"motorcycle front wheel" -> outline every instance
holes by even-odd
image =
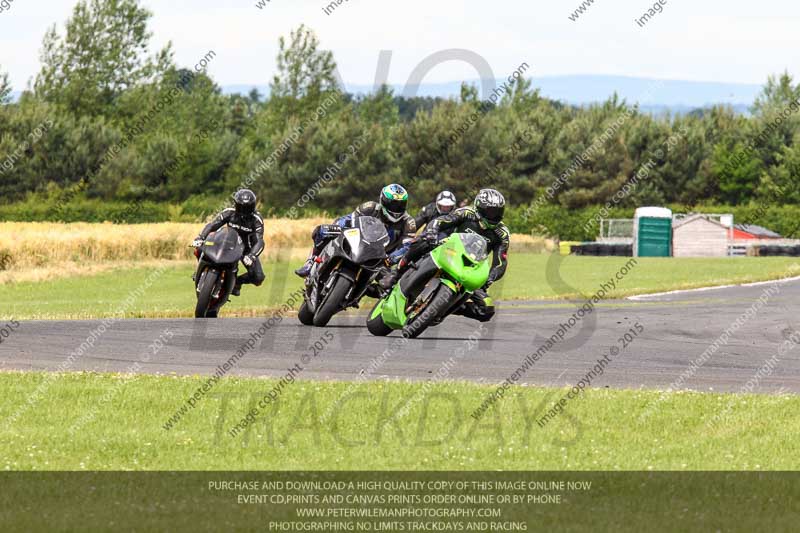
[[[213,299],[212,295],[220,274],[218,270],[208,269],[201,274],[199,289],[197,293],[197,302],[195,312],[195,318],[213,318],[209,314],[209,309]]]
[[[425,306],[422,309],[413,319],[409,321],[403,329],[403,334],[408,338],[416,338],[424,332],[429,327],[436,322],[438,318],[450,308],[457,294],[447,285],[441,284]]]
[[[392,328],[386,325],[382,318],[382,314],[380,313],[374,318],[368,319],[367,324],[368,331],[375,336],[387,336],[392,332]],[[378,301],[373,308],[369,316],[372,316],[377,306],[382,302]]]
[[[317,327],[322,327],[326,326],[332,317],[341,309],[341,305],[352,286],[352,282],[344,276],[337,275],[337,278],[329,291],[323,299],[314,315],[313,324]]]

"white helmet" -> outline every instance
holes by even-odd
[[[456,196],[451,192],[446,190],[439,193],[436,198],[436,206],[437,210],[440,215],[444,215],[449,213],[456,207],[457,203]]]

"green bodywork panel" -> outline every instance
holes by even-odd
[[[460,281],[466,291],[473,292],[481,287],[487,282],[490,271],[490,264],[488,257],[478,262],[474,262],[457,234],[453,234],[442,242],[438,247],[431,252],[431,256],[437,266],[455,280]],[[459,292],[456,288],[449,284],[454,291]],[[469,261],[465,265],[465,259]]]
[[[455,293],[459,292],[455,282],[447,278],[441,278],[440,280],[442,284],[446,285],[447,286]]]
[[[400,329],[404,327],[407,321],[405,310],[407,303],[407,298],[403,295],[398,282],[394,287],[390,294],[377,306],[372,318],[377,315],[377,312],[381,312],[383,321],[387,326],[393,329]]]
[[[464,245],[459,234],[454,234],[443,241],[438,247],[431,252],[431,257],[438,268],[448,274],[448,276],[440,276],[438,280],[456,293],[464,291],[471,293],[483,286],[487,281],[490,271],[490,262],[487,256],[478,261],[476,256],[471,254]],[[402,292],[398,282],[387,296],[375,307],[369,319],[374,319],[380,314],[385,325],[395,330],[403,328],[409,322],[405,311],[408,304],[407,298]]]

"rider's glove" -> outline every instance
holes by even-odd
[[[423,235],[424,239],[430,242],[438,242],[438,231],[434,229],[430,228],[425,231]]]
[[[197,248],[203,245],[205,240],[199,236],[193,240],[192,245],[193,247]]]
[[[242,261],[246,267],[248,267],[252,266],[255,261],[254,257],[251,255],[245,255],[242,260]]]

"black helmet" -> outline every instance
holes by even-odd
[[[406,212],[408,200],[408,193],[403,187],[397,184],[391,184],[382,189],[380,197],[380,204],[382,208],[383,215],[392,222],[396,222],[401,219]]]
[[[256,195],[250,189],[239,189],[234,196],[234,202],[236,213],[240,215],[251,215],[255,212],[257,200],[256,199]]]
[[[456,207],[457,203],[456,196],[451,192],[446,190],[439,193],[436,198],[436,206],[437,212],[441,215],[447,214],[452,211]]]
[[[475,199],[474,208],[481,220],[481,223],[491,228],[497,226],[503,219],[505,204],[505,200],[502,194],[498,191],[494,189],[481,189]]]

